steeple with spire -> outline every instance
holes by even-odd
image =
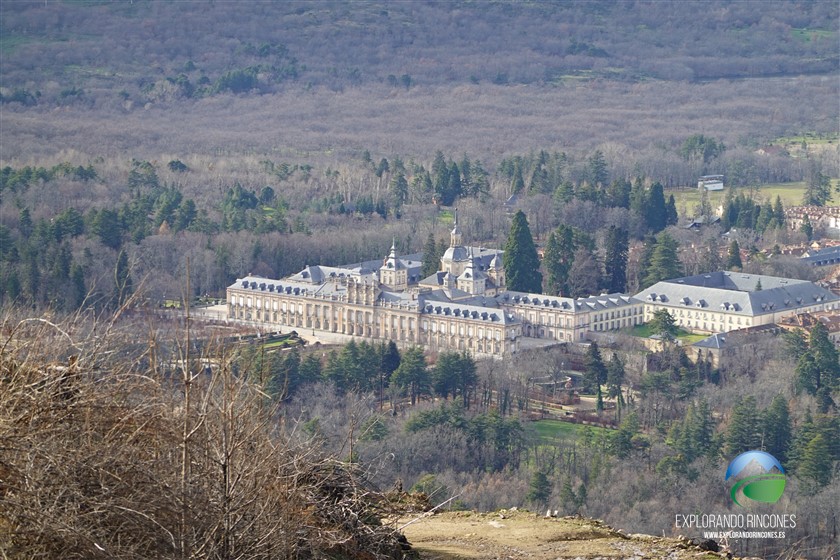
[[[384,260],[383,264],[380,270],[380,282],[391,289],[398,290],[403,290],[407,288],[407,272],[404,263],[399,259],[397,255],[394,236],[388,256]]]
[[[457,208],[455,208],[454,213],[454,226],[451,232],[450,243],[450,247],[454,248],[462,246],[462,235],[460,230],[458,226],[458,217]]]

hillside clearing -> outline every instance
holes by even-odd
[[[581,518],[545,518],[541,515],[525,511],[502,511],[496,513],[450,512],[430,516],[405,527],[404,534],[423,560],[458,560],[509,559],[554,560],[560,558],[622,558],[717,559],[725,556],[719,553],[705,552],[695,547],[690,547],[677,539],[637,535],[628,536],[597,521]]]

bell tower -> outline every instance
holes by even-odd
[[[450,248],[458,247],[462,245],[462,235],[458,225],[458,221],[457,208],[455,208],[454,213],[454,226],[451,232],[450,241]]]

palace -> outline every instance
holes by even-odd
[[[230,319],[278,327],[393,341],[403,345],[420,345],[432,351],[445,350],[467,351],[478,356],[504,356],[517,352],[528,338],[540,343],[583,341],[590,332],[607,331],[639,324],[643,321],[643,302],[625,294],[607,294],[576,299],[507,291],[502,263],[503,251],[464,245],[456,215],[449,246],[441,259],[439,272],[421,279],[422,254],[398,255],[394,243],[385,259],[338,266],[311,265],[281,281],[247,275],[227,288],[228,315]]]
[[[840,309],[840,297],[808,281],[721,271],[659,282],[634,296],[616,293],[575,299],[507,290],[501,250],[464,246],[456,215],[449,246],[440,260],[440,270],[425,279],[421,277],[422,254],[399,255],[393,243],[386,258],[341,266],[312,265],[281,281],[248,275],[227,288],[228,318],[275,328],[285,328],[373,339],[392,340],[404,346],[420,345],[431,351],[448,350],[468,351],[476,356],[503,356],[518,352],[523,346],[585,341],[591,334],[626,328],[649,321],[657,309],[667,309],[678,325],[693,332],[720,333],[775,323],[794,314]]]

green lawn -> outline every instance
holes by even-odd
[[[526,425],[526,429],[536,434],[543,443],[551,443],[559,439],[561,440],[574,441],[579,437],[580,430],[585,427],[591,429],[596,436],[599,432],[611,430],[594,426],[586,426],[558,420],[537,420]]]
[[[831,30],[799,28],[791,29],[791,36],[803,42],[810,42],[818,40],[832,40],[836,35],[836,31]]]
[[[18,47],[35,41],[33,39],[22,35],[4,34],[0,39],[0,51],[4,54],[11,54]]]
[[[678,337],[678,339],[684,343],[684,345],[688,345],[693,344],[702,340],[706,339],[710,335],[702,334],[687,333],[687,334]]]
[[[684,345],[693,344],[708,337],[708,335],[691,333],[683,329],[677,329],[677,339],[683,342]],[[656,333],[651,331],[649,324],[645,323],[646,324],[637,325],[629,329],[629,335],[642,338],[647,338]]]
[[[788,207],[801,205],[805,189],[805,182],[796,182],[792,183],[770,184],[752,188],[746,187],[739,187],[735,192],[752,193],[756,200],[768,200],[774,203],[777,196],[781,197],[784,206]],[[701,192],[695,188],[687,189],[666,189],[665,193],[666,199],[670,194],[674,195],[678,211],[682,213],[684,207],[690,216],[693,212],[694,208],[700,204]],[[727,190],[709,192],[709,201],[714,211],[723,204]],[[828,204],[840,204],[840,195],[835,193],[840,182],[835,178],[832,182],[832,190],[835,199]]]
[[[444,224],[450,224],[454,223],[454,211],[450,209],[444,209],[439,212],[437,217],[440,222]]]

